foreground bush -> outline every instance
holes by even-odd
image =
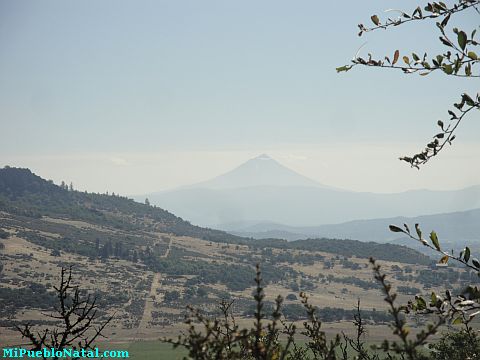
[[[463,322],[458,321],[459,310],[454,306],[459,300],[448,299],[443,302],[437,294],[428,306],[422,298],[417,297],[415,302],[411,302],[406,306],[396,306],[396,297],[379,266],[371,259],[374,275],[384,293],[391,317],[391,327],[397,341],[384,340],[381,346],[373,348],[367,347],[364,340],[366,331],[360,308],[360,302],[358,302],[354,323],[357,335],[353,338],[343,334],[337,334],[333,339],[328,340],[317,315],[317,309],[310,304],[306,293],[300,293],[301,302],[308,318],[299,329],[293,323],[289,323],[282,313],[282,298],[278,297],[273,311],[268,315],[264,310],[264,293],[259,265],[257,266],[256,289],[253,296],[256,304],[253,326],[249,328],[240,328],[232,312],[233,301],[224,301],[220,303],[221,316],[214,318],[205,317],[201,311],[190,307],[186,322],[189,326],[187,332],[176,339],[163,339],[175,347],[182,347],[187,350],[190,359],[207,360],[211,359],[274,360],[281,359],[304,360],[322,359],[326,360],[347,359],[373,360],[378,359],[403,359],[416,360],[439,359],[478,359],[480,341],[467,321]],[[404,313],[412,311],[428,313],[433,314],[434,322],[414,336],[410,333]],[[424,346],[446,321],[464,324],[465,329],[459,332],[446,332],[439,342],[429,347]],[[300,335],[303,341],[297,341]]]

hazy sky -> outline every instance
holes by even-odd
[[[389,192],[417,188],[451,189],[480,183],[479,114],[473,114],[460,128],[457,145],[419,172],[400,163],[396,157],[418,151],[436,133],[435,124],[463,91],[478,92],[478,81],[443,77],[435,74],[423,78],[380,69],[358,68],[345,74],[336,74],[335,67],[348,63],[361,44],[368,41],[361,53],[392,54],[397,47],[402,52],[438,49],[434,23],[414,24],[357,37],[357,25],[375,13],[382,17],[384,8],[415,8],[415,2],[395,1],[351,1],[345,2],[259,0],[225,1],[194,0],[186,1],[30,1],[0,0],[0,119],[1,123],[0,164],[32,168],[38,175],[58,181],[64,179],[90,191],[111,191],[132,194],[154,191],[207,179],[228,170],[261,153],[267,153],[289,167],[326,184],[356,190]],[[472,31],[480,22],[480,14],[471,12],[460,16],[465,28]]]

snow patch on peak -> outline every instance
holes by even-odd
[[[273,160],[269,155],[265,154],[262,154],[253,159],[251,160]]]

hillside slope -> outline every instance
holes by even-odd
[[[99,225],[106,225],[125,230],[148,230],[154,227],[159,230],[181,236],[191,236],[213,241],[227,242],[232,241],[241,241],[243,238],[220,231],[198,227],[160,208],[139,203],[122,196],[72,191],[54,184],[34,174],[28,169],[23,169],[6,167],[0,170],[0,210],[7,212],[34,218],[39,218],[43,216],[54,216],[86,221]]]
[[[160,208],[139,203],[127,198],[116,195],[98,194],[74,191],[56,185],[32,173],[29,169],[5,168],[0,170],[0,211],[18,216],[21,221],[37,223],[44,217],[60,218],[66,220],[87,222],[92,225],[110,227],[115,230],[124,232],[126,237],[155,231],[178,236],[186,236],[214,242],[241,244],[247,244],[253,247],[262,247],[266,246],[280,248],[302,248],[304,243],[298,242],[294,245],[280,239],[268,239],[260,241],[234,235],[221,231],[195,226],[184,220]],[[382,247],[378,248],[377,244],[355,242],[355,247],[362,249],[357,252],[367,258],[374,253],[378,255],[378,259],[399,259],[408,263],[429,263],[427,258],[402,246],[391,248]],[[347,255],[346,249],[341,240],[328,240],[339,246],[329,246],[329,251],[341,255]],[[312,242],[317,245],[319,250],[323,249],[323,245],[327,239],[319,239]],[[90,248],[91,253],[95,244],[90,239],[82,246]],[[303,248],[312,249],[311,241]]]
[[[35,325],[53,326],[42,314],[53,306],[55,298],[51,289],[58,281],[59,268],[73,266],[75,279],[83,287],[96,295],[104,314],[118,314],[110,334],[119,339],[156,337],[179,333],[187,305],[201,306],[205,312],[214,311],[220,299],[235,298],[237,315],[246,318],[251,315],[251,294],[256,263],[261,264],[263,282],[272,292],[266,300],[273,304],[274,295],[280,294],[285,297],[293,292],[308,291],[315,297],[315,304],[332,307],[327,313],[329,321],[351,320],[351,300],[360,297],[372,321],[382,322],[386,314],[380,310],[384,305],[368,264],[368,258],[372,256],[382,261],[405,301],[408,294],[425,287],[430,290],[442,285],[454,277],[459,280],[463,270],[454,269],[431,276],[431,259],[402,245],[363,243],[355,240],[313,239],[292,242],[276,239],[255,240],[231,235],[221,231],[198,227],[162,209],[139,203],[117,195],[95,194],[73,191],[44,180],[27,169],[0,168],[0,280],[0,343],[9,338],[14,345],[19,341],[9,329],[27,319]]]

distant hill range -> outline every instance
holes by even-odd
[[[229,172],[204,182],[181,188],[138,196],[137,199],[142,201],[146,197],[154,204],[190,220],[193,224],[226,230],[256,232],[248,227],[260,223],[273,223],[299,227],[333,224],[362,219],[386,218],[399,216],[412,217],[442,213],[456,212],[480,208],[480,185],[455,191],[414,190],[400,193],[382,194],[349,191],[323,185],[305,177],[287,168],[267,155],[262,155],[248,161]],[[265,236],[270,236],[286,238],[289,232],[295,238],[301,237],[306,233],[295,228],[264,227],[258,231],[271,231]],[[337,233],[335,227],[327,228],[321,230],[336,237],[346,235],[357,237],[357,232],[348,233],[347,230]],[[374,239],[386,241],[378,231],[371,235]],[[361,176],[356,173],[351,176]]]
[[[115,244],[122,242],[123,252],[128,253],[136,252],[145,253],[147,247],[152,246],[152,233],[157,232],[179,236],[187,236],[196,239],[219,243],[242,244],[254,248],[268,248],[311,250],[322,251],[345,256],[354,256],[366,258],[372,256],[379,259],[417,264],[428,264],[431,260],[418,252],[403,246],[389,244],[365,243],[354,240],[316,239],[288,242],[282,239],[273,239],[257,240],[230,234],[226,232],[192,225],[188,222],[159,207],[146,205],[119,195],[90,193],[71,190],[64,186],[59,186],[34,174],[28,169],[7,167],[0,170],[0,229],[18,229],[24,226],[30,230],[17,232],[18,236],[48,248],[91,256],[98,253],[98,240],[101,245],[111,241]],[[104,239],[101,235],[88,235],[87,230],[69,234],[60,242],[54,238],[48,239],[37,231],[45,231],[39,220],[51,218],[86,222],[87,228],[96,227],[110,229],[117,234]],[[159,259],[148,257],[150,266],[154,266]]]
[[[399,234],[390,232],[388,226],[392,224],[401,226],[405,223],[413,229],[415,222],[419,224],[425,233],[435,230],[441,238],[450,242],[457,242],[461,244],[476,242],[480,243],[480,208],[466,211],[413,217],[398,217],[352,221],[343,223],[306,227],[295,227],[272,223],[259,223],[251,225],[232,224],[224,226],[224,230],[238,235],[252,237],[257,239],[275,237],[290,240],[295,240],[316,237],[329,237],[355,239],[363,241],[371,241],[383,243],[399,240]]]

